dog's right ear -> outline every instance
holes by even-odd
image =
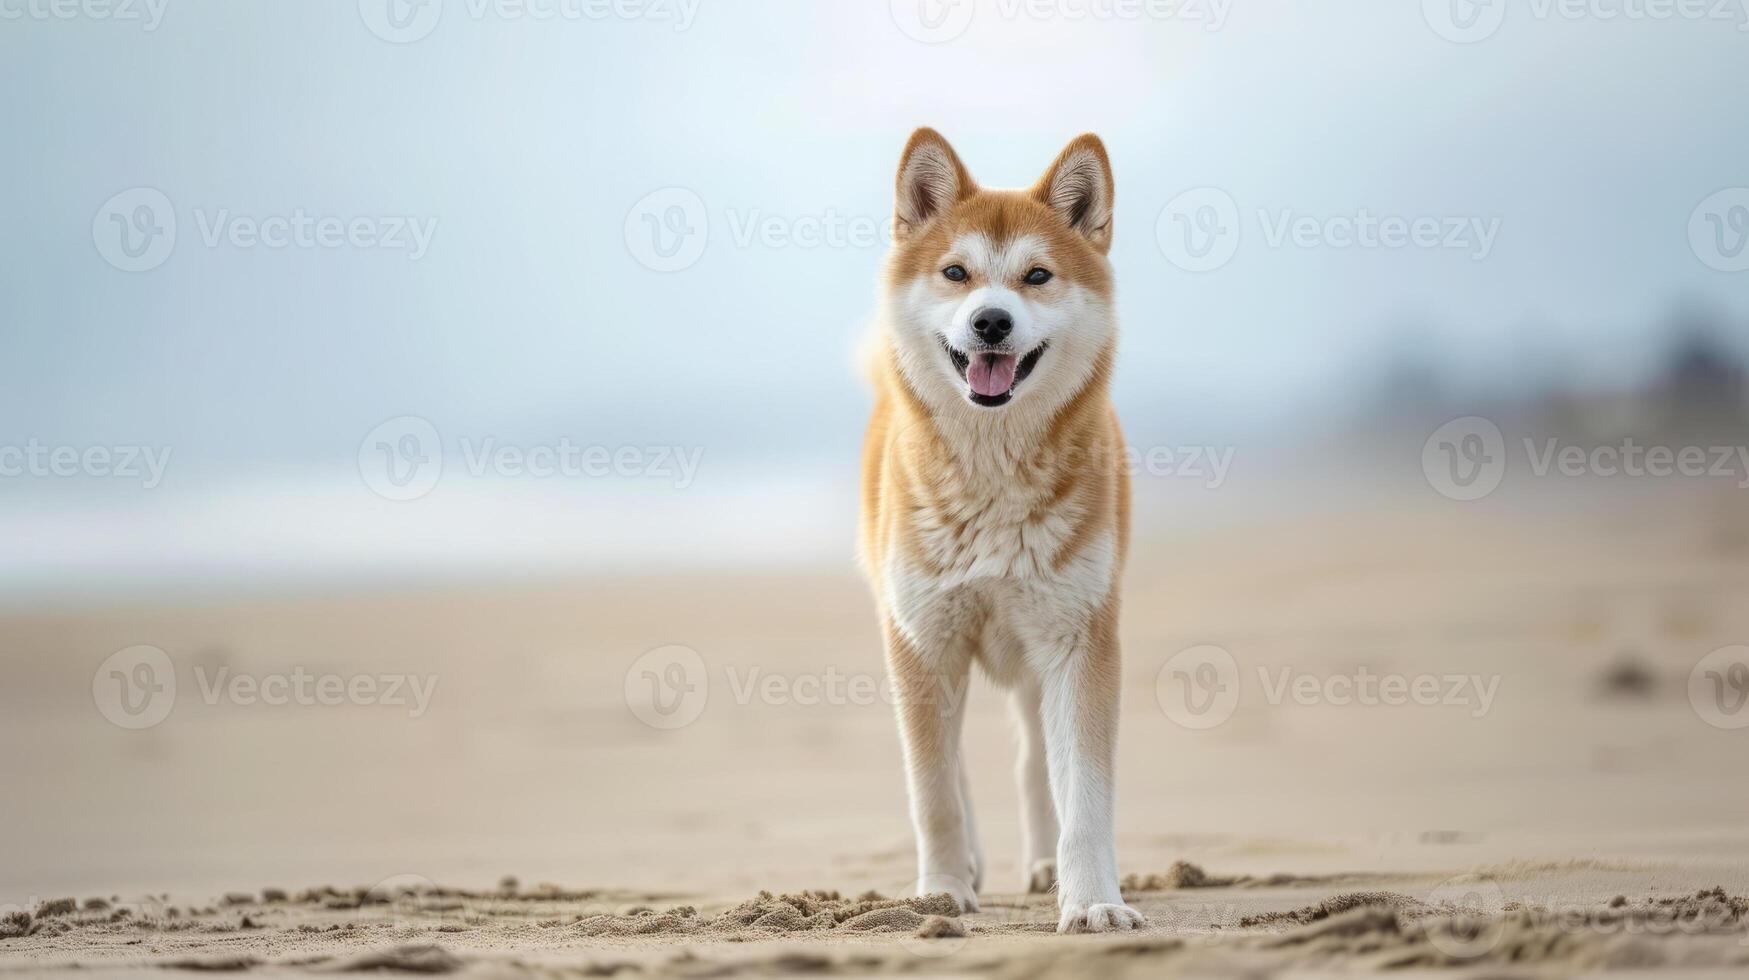
[[[917,130],[910,138],[903,152],[897,175],[894,236],[902,240],[916,234],[931,220],[973,192],[976,186],[970,174],[946,140],[933,129],[925,127]]]

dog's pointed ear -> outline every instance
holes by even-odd
[[[1077,137],[1064,149],[1032,190],[1034,197],[1054,210],[1078,233],[1102,253],[1109,250],[1111,243],[1114,197],[1114,184],[1108,155],[1100,139],[1089,132]]]
[[[919,232],[929,221],[974,192],[976,186],[969,172],[946,140],[935,130],[925,127],[914,132],[903,151],[896,179],[895,236],[902,240]]]

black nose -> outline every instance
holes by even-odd
[[[984,308],[972,316],[972,327],[979,339],[988,344],[996,344],[1002,342],[1012,330],[1012,319],[1007,311],[997,308]]]

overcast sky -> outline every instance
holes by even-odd
[[[1132,432],[1187,438],[1311,417],[1364,386],[1391,351],[1412,349],[1478,385],[1554,354],[1575,378],[1624,378],[1646,363],[1651,329],[1683,300],[1749,318],[1749,272],[1728,272],[1747,221],[1749,188],[1749,35],[1741,8],[1726,20],[1603,16],[1620,8],[1357,0],[1340,3],[959,0],[618,0],[622,18],[594,0],[444,0],[410,8],[401,0],[135,0],[51,8],[44,0],[0,0],[0,221],[0,443],[174,445],[183,487],[353,474],[361,437],[384,419],[413,414],[454,438],[708,445],[723,460],[782,453],[799,463],[852,456],[868,401],[852,356],[871,310],[897,152],[913,126],[937,126],[988,185],[1028,184],[1073,134],[1098,131],[1111,149],[1118,187],[1116,263],[1125,343],[1116,391]],[[1396,228],[1439,228],[1438,243],[1348,244]]]

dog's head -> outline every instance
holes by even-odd
[[[983,412],[1054,411],[1082,389],[1115,339],[1110,266],[1106,258],[1111,242],[1114,188],[1108,158],[1100,139],[1088,133],[1069,143],[1034,186],[1025,190],[981,190],[949,144],[932,129],[920,129],[908,140],[898,169],[894,246],[888,269],[886,318],[899,368],[912,389],[937,411],[968,404]]]

